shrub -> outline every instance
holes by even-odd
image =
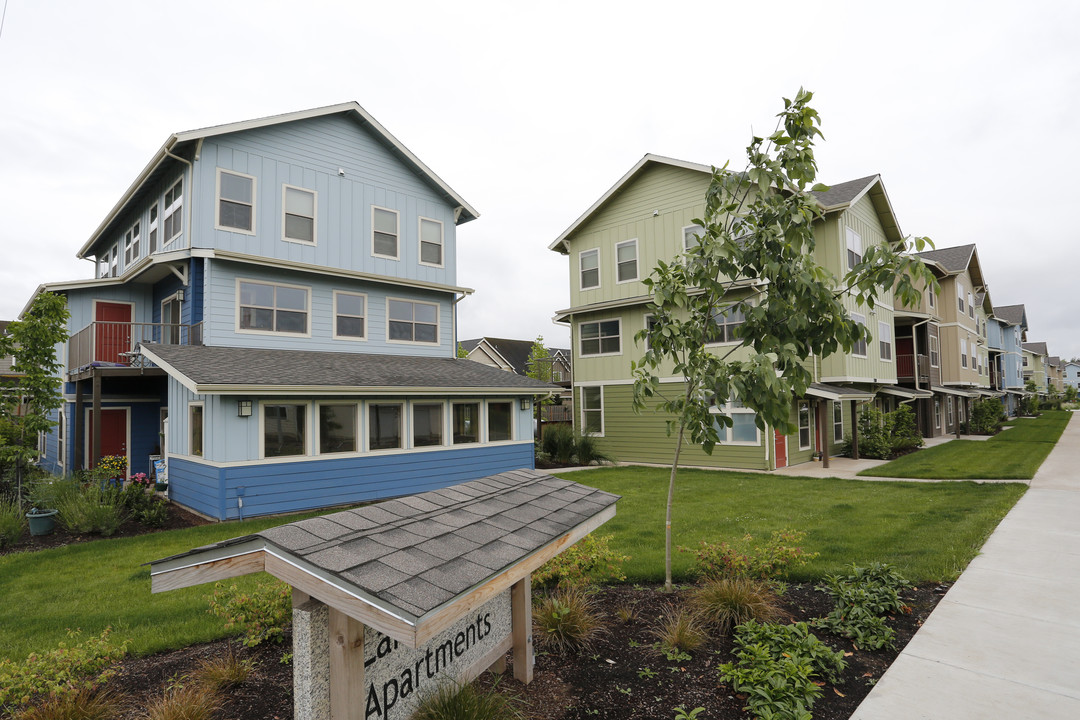
[[[860,457],[866,458],[887,459],[892,455],[891,428],[886,428],[886,416],[873,405],[864,405],[858,414],[858,448]],[[849,437],[845,439],[845,451],[850,453],[851,441]]]
[[[90,533],[110,536],[118,529],[125,516],[123,492],[114,487],[101,488],[96,482],[84,485],[74,479],[54,480],[50,486],[54,501],[54,507],[58,510],[57,521],[63,529],[73,533]]]
[[[562,586],[572,585],[579,586],[610,580],[615,581],[626,580],[621,568],[622,564],[631,558],[619,554],[610,548],[611,535],[599,536],[591,534],[586,536],[562,553],[554,557],[532,574],[532,586],[537,589],[554,584]]]
[[[219,692],[241,685],[246,681],[254,667],[254,663],[250,660],[241,660],[230,645],[226,653],[221,657],[201,660],[194,673],[194,677],[199,683],[215,692]]]
[[[237,631],[243,635],[242,643],[248,647],[254,647],[267,640],[280,643],[283,639],[285,626],[291,619],[291,587],[284,582],[273,581],[260,584],[251,592],[240,592],[235,584],[226,588],[222,583],[215,583],[213,595],[207,596],[209,604],[208,613],[225,620],[225,629]]]
[[[813,625],[827,630],[839,636],[851,639],[858,647],[874,650],[892,646],[895,634],[887,625],[884,616],[898,612],[910,612],[910,608],[900,599],[899,592],[908,582],[887,564],[875,563],[863,568],[852,565],[852,572],[846,575],[827,576],[825,584],[817,589],[830,594],[834,600],[836,608],[825,617],[814,620]]]
[[[472,684],[460,685],[450,682],[442,683],[431,693],[424,698],[413,716],[414,720],[523,720],[524,716],[516,698],[497,691],[495,687],[485,690]]]
[[[1004,406],[999,398],[986,398],[973,403],[971,414],[970,431],[975,434],[991,435],[996,432],[1000,424],[1006,417]]]
[[[893,411],[887,414],[886,426],[891,428],[890,443],[893,453],[900,451],[917,448],[923,445],[923,439],[918,429],[915,414],[910,405],[901,404]]]
[[[573,426],[562,424],[548,426],[544,431],[541,445],[544,452],[557,462],[563,464],[571,464],[575,449],[575,436]]]
[[[18,720],[110,720],[118,715],[120,708],[120,697],[106,690],[84,688],[75,692],[52,696],[17,715]]]
[[[542,597],[533,609],[534,636],[539,644],[546,649],[559,653],[585,648],[601,629],[601,623],[588,594],[581,587],[562,587]]]
[[[117,660],[126,654],[129,640],[119,644],[111,643],[109,637],[112,629],[108,628],[100,636],[81,639],[81,632],[77,630],[67,632],[72,644],[60,643],[56,649],[43,654],[31,654],[24,661],[0,660],[0,706],[25,705],[35,696],[45,695],[62,696],[101,685],[115,673],[109,667]]]
[[[805,533],[793,530],[773,531],[770,540],[758,547],[752,544],[753,537],[746,534],[738,546],[733,546],[725,541],[716,546],[702,540],[699,548],[692,551],[696,557],[696,571],[702,577],[708,579],[739,576],[766,579],[784,576],[790,568],[804,566],[819,553],[808,553],[799,545],[805,537]],[[679,552],[691,552],[689,548],[679,547]]]
[[[614,458],[600,450],[594,437],[586,434],[586,435],[577,435],[576,442],[575,454],[580,465],[589,465],[593,463],[613,462]]]
[[[12,545],[18,542],[27,526],[27,522],[24,511],[15,499],[0,498],[0,549]]]
[[[1027,395],[1021,399],[1019,407],[1019,414],[1026,416],[1034,416],[1038,415],[1040,408],[1040,402],[1037,395],[1031,394],[1032,395]]]
[[[210,720],[220,704],[219,695],[210,688],[196,683],[174,686],[165,690],[162,695],[148,702],[145,716],[147,720]]]
[[[141,524],[148,527],[160,527],[165,524],[168,520],[169,515],[167,502],[159,498],[151,498],[151,500],[134,518]]]
[[[657,639],[660,650],[670,657],[685,653],[691,653],[700,647],[708,637],[705,630],[695,613],[669,606],[665,611],[657,626],[650,630],[650,634]]]
[[[749,621],[768,622],[779,620],[783,615],[775,594],[765,582],[745,577],[722,577],[707,581],[705,585],[693,592],[690,603],[705,623],[725,635],[733,627]]]

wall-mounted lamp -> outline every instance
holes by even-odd
[[[237,413],[238,417],[250,417],[252,414],[252,400],[239,400],[237,406]]]
[[[183,302],[184,298],[184,293],[183,289],[178,289],[175,295],[176,300],[180,302]]]
[[[524,411],[530,408],[530,398],[521,398],[520,403],[520,409]]]

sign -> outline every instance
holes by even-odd
[[[158,459],[154,461],[155,482],[160,483],[168,483],[168,476],[167,463],[166,459]]]

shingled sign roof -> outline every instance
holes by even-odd
[[[535,471],[517,470],[441,489],[283,525],[152,562],[153,576],[263,550],[414,627],[426,616],[525,560],[544,547],[571,534],[581,535],[612,516],[618,496]]]

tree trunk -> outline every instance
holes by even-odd
[[[684,433],[685,424],[680,422],[676,448],[670,475],[666,509],[665,540],[665,590],[670,593],[673,589],[672,580],[672,539],[671,535],[673,498],[674,488]]]

